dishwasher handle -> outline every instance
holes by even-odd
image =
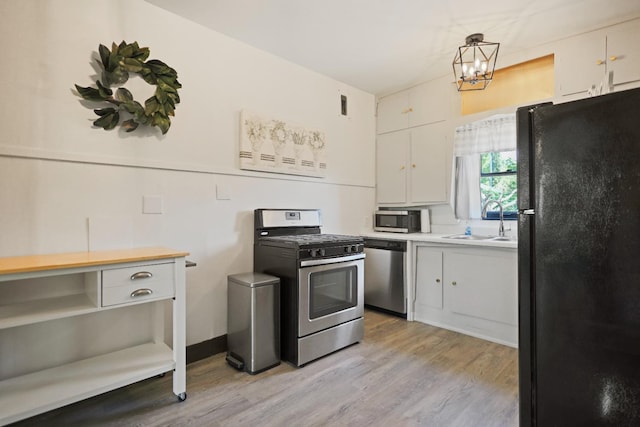
[[[364,239],[364,247],[367,248],[387,250],[401,252],[407,252],[407,242],[405,241],[394,240],[378,239]]]

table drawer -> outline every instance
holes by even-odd
[[[147,300],[169,298],[174,296],[175,283],[174,263],[164,263],[160,264],[152,264],[116,269],[102,270],[102,306],[108,306],[120,304],[134,303]]]

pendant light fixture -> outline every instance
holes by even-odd
[[[468,36],[465,41],[465,45],[459,47],[453,61],[453,68],[458,91],[479,90],[484,90],[492,80],[500,43],[485,42],[483,33],[476,33]]]

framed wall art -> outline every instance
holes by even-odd
[[[262,116],[242,110],[240,114],[240,148],[239,153],[241,169],[287,174],[321,177],[326,176],[327,167],[325,158],[326,148],[325,134],[321,131],[290,124],[282,120]]]

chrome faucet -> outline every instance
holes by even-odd
[[[503,208],[502,204],[498,201],[494,200],[487,200],[484,205],[483,210],[482,208],[481,218],[486,219],[487,210],[488,206],[490,203],[494,203],[498,205],[499,207],[500,220],[498,234],[499,237],[504,237],[505,235],[504,225],[503,218],[504,220],[503,212]]]

